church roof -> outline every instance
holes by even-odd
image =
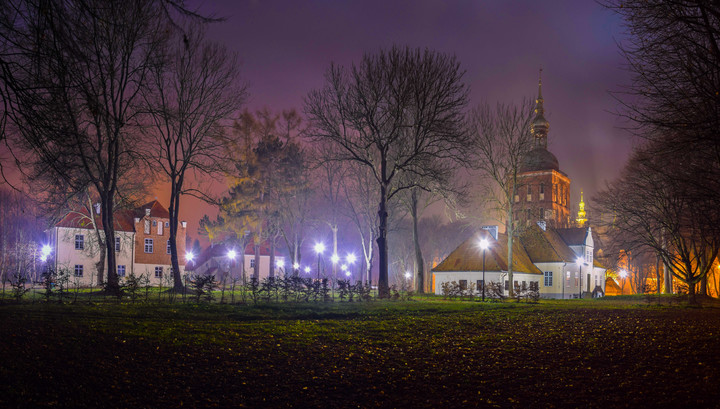
[[[556,157],[544,147],[538,146],[526,154],[522,161],[520,168],[521,173],[534,171],[551,170],[555,170],[559,171],[559,163]]]
[[[520,240],[532,261],[536,263],[541,262],[561,262],[570,263],[575,262],[577,256],[562,239],[555,229],[549,229],[543,230],[535,224],[521,235]]]
[[[507,235],[500,233],[496,241],[488,232],[483,230],[478,234],[472,236],[455,249],[451,254],[437,266],[431,270],[437,272],[448,271],[482,271],[482,251],[478,246],[478,241],[482,237],[486,238],[490,243],[490,247],[486,250],[485,271],[508,271],[507,252]],[[533,263],[520,242],[520,240],[513,241],[513,272],[536,274],[543,274]]]

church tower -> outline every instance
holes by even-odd
[[[542,95],[541,69],[538,87],[538,97],[536,101],[535,115],[531,123],[531,132],[533,136],[533,149],[525,155],[519,168],[517,192],[514,199],[514,219],[521,223],[528,224],[543,221],[549,226],[559,228],[569,227],[570,223],[569,198],[570,180],[568,176],[560,170],[557,158],[547,150],[547,138],[550,126],[544,115],[544,101]]]
[[[579,206],[578,215],[576,219],[576,226],[579,227],[584,227],[587,220],[583,195],[583,191],[581,189],[581,196]]]

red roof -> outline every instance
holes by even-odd
[[[150,209],[150,216],[153,217],[169,219],[169,213],[156,199],[133,210],[123,209],[115,211],[114,222],[114,230],[121,231],[134,232],[134,218],[144,218],[146,213],[145,209]],[[91,229],[92,225],[90,218],[86,209],[83,209],[70,212],[54,226],[59,227]],[[102,229],[102,221],[99,214],[94,214],[95,222],[98,227]]]

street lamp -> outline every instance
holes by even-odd
[[[628,273],[627,271],[623,269],[624,270],[620,270],[619,274],[622,280],[621,291],[621,295],[624,295],[624,288],[625,278],[626,278]]]
[[[51,252],[51,246],[46,244],[42,246],[41,251],[41,262],[46,262]]]
[[[284,276],[285,275],[284,270],[284,261],[283,259],[279,259],[277,260],[276,261],[276,268],[278,268]]]
[[[304,270],[305,272],[305,273],[309,274],[311,270],[309,266],[306,266]]]
[[[354,253],[348,253],[346,256],[346,260],[347,264],[352,265],[355,263],[356,259],[356,257]],[[360,277],[360,281],[362,281],[362,275],[360,272],[359,277]],[[350,276],[347,274],[346,274],[346,275]]]
[[[584,261],[582,257],[578,257],[576,260],[577,265],[578,264],[579,269],[578,273],[579,275],[579,298],[582,299],[582,266],[584,263]]]
[[[321,256],[325,249],[325,247],[324,243],[320,242],[319,242],[315,244],[314,249],[316,251],[317,255],[317,262],[318,266],[317,277],[318,281],[320,278],[320,264]]]
[[[333,281],[332,285],[333,291],[333,296],[334,294],[335,282],[337,281],[336,266],[339,261],[339,256],[335,253],[333,253],[331,257],[332,268],[333,276]]]
[[[297,275],[298,273],[299,275],[300,268],[300,264],[298,262],[294,262],[296,263],[293,263],[293,274]]]
[[[485,301],[485,289],[486,285],[485,276],[485,268],[486,252],[487,248],[488,250],[489,244],[488,240],[483,238],[479,243],[480,248],[483,250],[483,273],[482,278],[483,276],[482,283],[482,300]]]

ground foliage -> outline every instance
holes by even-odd
[[[692,402],[695,407],[717,407],[720,397],[720,309],[660,304],[639,297],[622,300],[546,301],[536,304],[429,301],[311,304],[262,304],[255,306],[204,304],[14,304],[0,305],[0,407],[330,407],[683,407]]]

